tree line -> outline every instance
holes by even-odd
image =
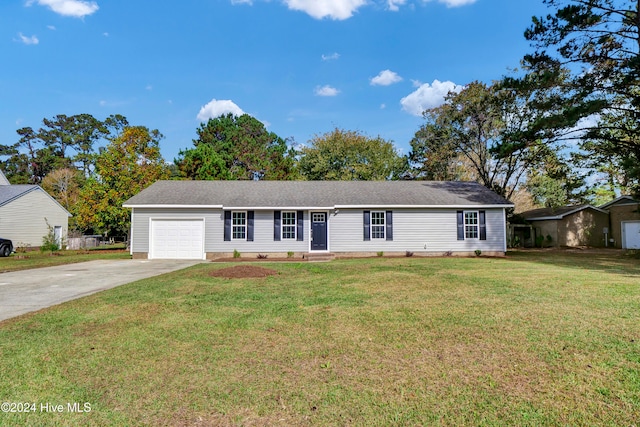
[[[0,166],[12,184],[39,184],[71,213],[70,229],[82,233],[127,236],[129,229],[129,211],[121,207],[122,203],[159,179],[221,180],[293,180],[297,179],[372,180],[396,179],[407,170],[406,159],[398,153],[392,142],[378,138],[370,138],[358,132],[338,129],[313,138],[309,146],[299,147],[267,130],[261,122],[248,115],[222,115],[199,125],[192,147],[180,151],[173,163],[167,163],[160,153],[161,132],[142,126],[132,126],[123,115],[113,115],[100,121],[87,113],[72,116],[58,115],[51,119],[43,119],[41,128],[35,130],[29,127],[18,129],[19,141],[10,145],[0,145]]]
[[[637,0],[542,0],[551,10],[546,17],[533,17],[531,26],[524,31],[524,37],[531,42],[532,52],[523,57],[519,68],[490,84],[477,81],[468,83],[462,90],[449,93],[441,105],[423,112],[424,121],[410,142],[411,152],[402,156],[391,141],[340,128],[314,137],[303,147],[266,130],[263,124],[249,115],[223,115],[200,125],[192,147],[182,150],[172,164],[166,164],[158,149],[162,135],[156,130],[130,125],[124,116],[114,115],[100,121],[87,114],[46,118],[38,131],[28,127],[16,130],[20,139],[13,145],[0,145],[3,170],[12,183],[40,184],[74,214],[73,226],[83,231],[110,234],[127,233],[128,213],[120,207],[123,201],[158,179],[239,179],[386,180],[395,179],[474,180],[512,200],[525,195],[537,206],[552,206],[589,201],[608,201],[617,194],[640,194],[640,19]]]

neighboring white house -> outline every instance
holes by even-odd
[[[487,255],[504,255],[506,251],[506,209],[514,205],[480,184],[468,182],[398,181],[158,181],[127,201],[124,206],[132,209],[131,238],[131,253],[136,258],[165,259],[211,259],[238,251],[244,256],[263,254],[278,256],[324,253],[362,255],[388,254],[443,255],[472,255],[478,250]]]
[[[42,239],[49,231],[48,225],[52,227],[57,238],[61,241],[67,236],[68,226],[68,218],[72,215],[38,185],[10,185],[4,174],[0,170],[0,237],[12,240],[14,247],[26,246],[33,247],[39,247],[42,243]]]

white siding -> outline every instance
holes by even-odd
[[[328,212],[328,243],[330,252],[401,252],[410,251],[416,253],[474,252],[477,248],[484,252],[505,252],[505,221],[503,209],[486,209],[486,228],[487,240],[469,239],[457,241],[457,221],[455,209],[393,209],[393,241],[373,239],[369,241],[363,241],[363,209],[340,209],[338,213]],[[236,250],[242,253],[308,252],[310,227],[309,212],[304,212],[304,241],[287,240],[273,241],[273,211],[254,210],[254,241],[236,240],[224,241],[224,212],[218,209],[172,208],[165,209],[135,208],[132,220],[132,252],[149,252],[150,218],[168,218],[175,219],[200,218],[205,220],[205,253],[229,253]]]
[[[340,209],[337,215],[331,215],[329,219],[330,252],[399,252],[410,251],[417,254],[421,252],[472,252],[478,249],[487,252],[501,252],[505,251],[504,218],[502,209],[486,209],[486,222],[487,240],[469,239],[457,241],[457,226],[456,209],[405,209],[393,210],[393,241],[374,239],[363,241],[363,210],[346,210]]]
[[[304,241],[288,240],[274,241],[274,216],[273,211],[254,211],[254,242],[240,240],[224,241],[224,212],[218,209],[176,208],[159,209],[155,208],[134,208],[132,216],[132,243],[131,252],[136,253],[149,253],[150,219],[158,219],[162,218],[171,219],[203,218],[205,222],[205,253],[211,253],[232,252],[236,249],[240,252],[278,252],[285,253],[290,251],[297,252],[308,252],[308,212],[304,214]]]
[[[41,246],[43,237],[48,233],[47,220],[51,227],[60,226],[62,230],[62,237],[66,239],[68,228],[68,213],[54,201],[42,190],[38,189],[27,193],[0,208],[0,237],[11,239],[15,247],[26,245],[33,247]]]
[[[207,252],[233,252],[233,251],[258,253],[275,252],[285,253],[290,251],[295,252],[307,252],[309,247],[308,239],[309,233],[308,212],[305,212],[303,218],[304,232],[303,241],[283,239],[279,241],[274,241],[274,215],[273,211],[262,211],[254,210],[254,241],[250,242],[241,240],[224,241],[224,221],[223,212],[219,210],[218,221],[211,225],[214,230],[212,241],[208,239],[205,245]]]

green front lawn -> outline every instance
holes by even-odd
[[[35,413],[0,413],[0,425],[249,425],[338,425],[377,426],[400,425],[586,425],[637,425],[640,419],[640,266],[637,259],[613,254],[534,253],[513,253],[507,258],[380,258],[319,263],[260,263],[255,265],[276,270],[278,275],[256,279],[225,279],[208,274],[231,264],[205,263],[183,271],[133,283],[0,324],[0,402],[34,402]],[[73,413],[68,409],[83,409],[86,402],[91,412]],[[63,405],[64,413],[51,412],[55,405]]]

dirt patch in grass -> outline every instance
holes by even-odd
[[[278,274],[275,270],[265,268],[251,265],[240,265],[236,266],[214,270],[209,274],[214,277],[235,278],[259,278],[266,277]]]

